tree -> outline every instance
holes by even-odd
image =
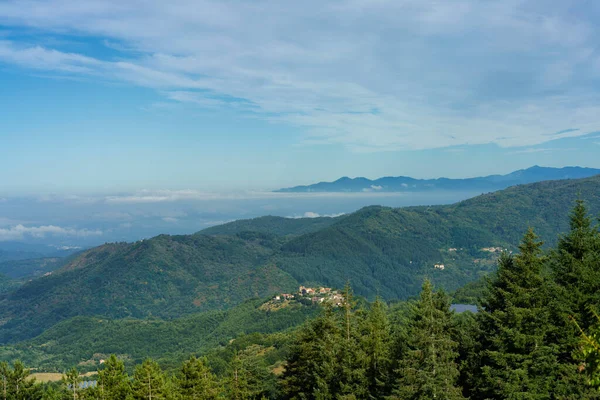
[[[154,361],[150,359],[146,359],[143,363],[135,368],[132,387],[133,398],[141,400],[156,400],[166,398],[165,394],[165,378],[158,364]]]
[[[372,305],[365,322],[364,333],[362,340],[362,348],[365,350],[367,363],[366,374],[369,396],[374,399],[382,399],[390,394],[390,376],[391,360],[390,355],[392,343],[390,323],[388,319],[386,305],[379,297]]]
[[[541,248],[542,244],[538,239],[533,230],[529,228],[519,247],[519,254],[514,257],[506,253],[501,254],[498,264],[498,270],[495,279],[490,280],[487,293],[482,300],[482,306],[477,316],[480,327],[479,342],[482,348],[478,355],[480,373],[475,377],[474,387],[475,397],[483,399],[546,399],[554,389],[556,354],[556,348],[549,343],[550,317],[548,284],[542,274],[544,259]]]
[[[228,389],[229,397],[236,400],[257,399],[267,395],[275,378],[273,374],[268,369],[264,359],[261,355],[264,351],[264,347],[259,345],[253,344],[241,351],[236,352],[231,364],[230,373],[230,377],[228,381]]]
[[[176,385],[179,393],[183,398],[207,400],[218,398],[222,390],[221,386],[215,375],[211,371],[207,365],[205,359],[199,359],[192,357],[184,362],[176,379]]]
[[[582,330],[587,331],[595,319],[589,305],[600,305],[600,235],[597,227],[593,225],[583,201],[578,200],[570,216],[570,231],[559,239],[557,249],[551,252],[550,263],[554,283],[553,290],[555,294],[551,307],[553,329],[549,336],[551,341],[558,349],[558,356],[555,368],[559,377],[555,391],[560,395],[566,396],[570,395],[579,398],[596,398],[597,392],[591,392],[585,383],[585,376],[579,372],[583,369],[582,359],[577,357],[582,355],[578,350],[580,346],[579,330],[571,320],[577,320]]]
[[[430,281],[425,279],[419,299],[414,307],[408,328],[407,343],[408,348],[399,362],[399,368],[397,372],[397,380],[392,398],[397,399],[431,399],[460,400],[464,398],[460,389],[456,384],[459,374],[458,368],[455,360],[458,355],[456,351],[457,343],[452,340],[452,314],[447,296],[442,292],[434,293]]]
[[[339,383],[336,378],[339,367],[339,345],[342,335],[331,306],[326,306],[325,311],[318,317],[309,321],[300,329],[287,357],[287,365],[282,377],[281,384],[285,399],[333,399],[339,390]]]
[[[7,362],[0,362],[0,377],[2,380],[2,390],[3,400],[7,400],[7,394],[8,382],[10,371],[10,369]]]
[[[73,367],[68,371],[66,373],[63,377],[63,382],[68,390],[72,391],[73,396],[72,396],[74,400],[77,399],[77,392],[80,387],[79,386],[82,380],[77,369]]]
[[[29,370],[20,360],[16,360],[13,364],[12,370],[9,374],[7,388],[8,399],[21,400],[38,398],[40,394],[38,389],[35,385],[35,379],[29,379]]]
[[[587,333],[583,331],[577,322],[575,321],[576,326],[579,328],[581,335],[580,347],[577,351],[576,357],[581,358],[586,362],[583,365],[583,369],[588,379],[587,383],[591,386],[600,389],[600,317],[595,312],[596,324],[589,329]]]
[[[582,323],[584,328],[587,328],[589,323],[594,320],[593,316],[588,305],[600,303],[600,234],[597,227],[592,225],[592,220],[587,214],[587,210],[582,200],[578,200],[570,216],[570,230],[568,234],[560,238],[556,250],[552,253],[551,262],[553,277],[560,291],[559,301],[562,305],[562,309]],[[564,320],[565,325],[573,326],[570,321]]]
[[[368,360],[362,345],[362,335],[359,329],[364,316],[362,311],[357,311],[353,293],[349,282],[347,282],[343,291],[342,313],[343,319],[338,323],[342,328],[343,336],[337,340],[335,344],[338,348],[336,352],[339,356],[339,362],[337,368],[335,386],[339,388],[331,393],[339,398],[365,399],[369,397],[369,387],[366,373]]]
[[[98,389],[101,399],[112,400],[124,399],[131,392],[131,388],[128,375],[127,375],[123,361],[119,360],[113,353],[104,363],[104,368],[98,371]]]

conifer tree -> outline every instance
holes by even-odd
[[[444,295],[437,295],[433,292],[431,283],[427,279],[423,285],[419,299],[415,305],[408,329],[407,341],[408,349],[399,362],[398,377],[394,390],[393,399],[421,400],[430,399],[463,400],[461,390],[456,384],[459,374],[458,368],[455,360],[458,355],[456,351],[457,343],[452,340],[452,315],[449,302]]]
[[[343,291],[342,316],[340,323],[342,333],[342,337],[335,343],[339,350],[335,351],[339,354],[339,362],[337,368],[337,383],[331,387],[339,386],[331,393],[340,398],[365,399],[369,397],[369,386],[367,376],[367,365],[368,361],[362,343],[361,333],[359,330],[363,316],[361,312],[357,312],[353,292],[348,281]]]
[[[326,306],[324,313],[313,320],[309,321],[303,326],[290,350],[290,354],[287,359],[287,365],[282,378],[282,390],[286,399],[334,399],[339,390],[339,382],[337,378],[337,372],[339,368],[339,344],[342,338],[342,334],[331,306]]]
[[[252,385],[252,378],[251,374],[239,353],[236,353],[231,366],[231,374],[228,387],[229,399],[234,400],[246,400],[253,399],[256,393],[254,391]]]
[[[390,394],[391,359],[390,354],[392,345],[390,324],[388,319],[386,305],[380,298],[377,298],[371,307],[366,320],[362,345],[365,350],[367,362],[366,377],[368,387],[369,397],[375,399],[382,399]]]
[[[205,359],[199,359],[192,357],[184,362],[178,375],[175,382],[179,393],[184,399],[197,399],[204,400],[217,399],[221,393],[222,389],[216,377],[211,371],[207,365]]]
[[[596,323],[587,332],[583,331],[577,322],[575,320],[575,323],[580,330],[581,334],[580,347],[577,355],[585,361],[583,367],[587,380],[588,385],[600,389],[600,316],[595,313]]]
[[[78,391],[80,388],[79,386],[82,380],[81,379],[79,373],[74,367],[67,371],[62,380],[68,391],[72,393],[73,400],[76,400],[78,397]]]
[[[125,399],[131,391],[131,388],[128,375],[127,375],[123,361],[119,360],[113,353],[104,363],[104,368],[98,371],[98,386],[99,398],[107,400],[112,400]]]
[[[489,281],[487,294],[482,301],[482,306],[477,316],[480,327],[480,343],[482,348],[478,356],[481,371],[474,381],[475,398],[496,399],[516,398],[539,399],[547,398],[554,389],[556,378],[554,367],[556,360],[556,348],[549,343],[549,298],[548,285],[542,274],[544,262],[541,249],[542,243],[538,239],[533,230],[529,228],[519,247],[519,254],[514,257],[504,252],[499,259],[497,276]]]
[[[552,311],[552,331],[549,336],[551,341],[558,349],[558,359],[555,368],[559,377],[555,391],[559,396],[573,396],[579,398],[596,398],[597,394],[586,386],[584,374],[579,373],[583,368],[582,360],[578,359],[580,342],[579,330],[571,320],[576,320],[583,330],[588,330],[595,319],[589,305],[600,305],[600,235],[597,227],[593,225],[583,201],[578,200],[570,216],[570,231],[559,239],[557,249],[551,253],[550,261],[554,285],[552,289],[555,294],[551,307]]]
[[[570,230],[568,234],[560,238],[557,249],[552,255],[552,268],[554,280],[559,287],[561,296],[560,301],[567,312],[583,324],[583,328],[587,328],[586,321],[593,321],[593,316],[589,310],[589,304],[600,304],[600,235],[597,227],[592,225],[592,220],[587,214],[587,210],[582,200],[578,200],[570,216]]]
[[[132,390],[133,398],[137,400],[157,400],[166,398],[165,387],[165,378],[162,371],[157,363],[150,359],[146,359],[143,363],[135,368],[133,379]]]
[[[3,400],[7,400],[8,392],[8,385],[10,369],[7,362],[0,362],[0,376],[2,387],[2,398]]]
[[[12,370],[9,369],[7,384],[7,398],[10,400],[32,399],[39,398],[40,394],[39,389],[35,384],[35,379],[29,378],[30,373],[28,368],[19,360],[16,360],[13,364]]]

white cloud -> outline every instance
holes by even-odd
[[[297,215],[286,217],[289,218],[295,219],[306,218],[311,218],[328,217],[333,218],[345,215],[345,213],[324,214],[323,215],[315,212],[311,212],[309,211],[301,215]]]
[[[7,228],[0,228],[0,241],[20,240],[27,237],[38,238],[43,238],[47,236],[64,236],[81,237],[98,236],[102,235],[102,231],[96,230],[67,228],[51,225],[37,226],[27,227],[20,224],[15,226]]]
[[[161,219],[165,222],[171,223],[175,223],[179,221],[177,218],[171,217],[164,217]]]
[[[312,0],[297,3],[195,0],[160,1],[71,0],[17,0],[0,2],[0,24],[30,28],[43,34],[59,33],[103,38],[110,48],[119,51],[119,57],[103,58],[89,54],[79,54],[33,42],[17,42],[9,37],[0,40],[0,61],[38,70],[119,81],[160,90],[167,100],[207,108],[233,108],[260,118],[300,127],[305,131],[304,145],[339,144],[360,152],[413,149],[494,143],[504,147],[530,146],[546,142],[554,132],[580,128],[563,136],[578,136],[600,129],[599,69],[595,55],[599,10],[593,3],[574,5],[570,2],[450,0],[446,2],[427,2],[419,0],[351,0],[331,3]]]
[[[320,217],[320,214],[319,214],[315,212],[305,212],[303,216],[305,218],[315,218]]]

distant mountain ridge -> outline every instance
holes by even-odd
[[[274,192],[289,192],[293,193],[312,192],[409,192],[439,190],[482,190],[489,191],[503,189],[515,185],[532,183],[549,180],[576,179],[585,178],[600,174],[600,169],[580,167],[566,167],[560,168],[535,166],[517,171],[504,175],[491,175],[487,176],[461,179],[440,178],[434,179],[417,179],[405,176],[391,177],[384,177],[373,180],[362,177],[353,178],[343,177],[333,182],[321,182],[315,184],[278,189]]]

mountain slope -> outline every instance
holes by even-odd
[[[248,235],[243,239],[238,236],[226,237],[214,237],[203,235],[175,236],[162,235],[151,239],[131,244],[121,243],[104,245],[85,252],[73,261],[51,275],[31,281],[14,291],[0,297],[0,343],[35,336],[47,328],[64,319],[80,315],[99,315],[115,318],[131,317],[140,318],[154,316],[169,318],[209,309],[223,309],[239,303],[247,298],[268,295],[295,287],[297,282],[269,262],[275,243],[268,237],[257,235]]]
[[[204,353],[218,346],[224,346],[232,339],[242,334],[278,332],[301,325],[307,318],[317,314],[321,308],[296,304],[275,311],[262,309],[263,300],[253,298],[226,311],[210,311],[198,313],[172,320],[153,319],[149,320],[131,319],[114,320],[98,317],[75,317],[59,323],[33,339],[0,351],[0,360],[20,359],[31,365],[44,368],[65,368],[82,363],[91,370],[97,370],[100,358],[106,358],[110,354],[117,354],[131,364],[140,362],[149,357],[158,359],[163,358],[180,362],[191,353]]]
[[[453,290],[495,268],[496,247],[514,249],[528,226],[533,226],[544,240],[553,241],[558,233],[568,230],[568,214],[579,193],[596,216],[600,210],[600,176],[578,180],[550,181],[514,187],[447,206],[399,208],[368,207],[338,219],[318,230],[303,234],[278,236],[259,232],[243,231],[234,235],[215,235],[161,236],[132,244],[120,243],[101,246],[83,253],[52,275],[36,279],[11,292],[0,295],[0,344],[33,337],[60,321],[79,315],[99,315],[112,318],[157,316],[163,318],[173,318],[203,310],[226,309],[250,298],[291,290],[299,284],[320,284],[340,288],[349,278],[357,294],[372,298],[378,294],[388,299],[409,297],[418,293],[423,277],[428,276],[437,284]],[[243,229],[264,229],[264,220],[243,222]],[[288,220],[281,219],[282,228],[273,227],[280,234],[289,233]],[[236,233],[237,228],[233,225],[227,228]]]
[[[504,189],[510,186],[550,180],[577,179],[589,177],[600,174],[600,169],[573,167],[555,168],[534,166],[527,169],[516,171],[506,175],[493,175],[482,177],[459,179],[440,178],[436,179],[417,179],[403,176],[395,177],[385,177],[373,180],[361,177],[355,178],[344,177],[332,182],[321,182],[316,184],[280,189],[275,192],[407,192],[441,190],[475,190],[488,191]]]
[[[280,236],[295,235],[299,235],[314,232],[327,227],[333,224],[344,216],[334,218],[330,217],[306,218],[288,218],[273,216],[264,216],[259,218],[239,220],[208,228],[201,231],[200,233],[210,235],[234,235],[246,231],[250,231],[263,233]]]
[[[450,290],[455,289],[494,267],[488,260],[496,254],[482,249],[492,247],[515,248],[528,226],[533,226],[543,239],[552,242],[560,232],[568,231],[568,214],[578,194],[585,199],[594,215],[600,213],[600,176],[579,180],[550,181],[516,187],[480,196],[452,205],[445,206],[400,208],[370,207],[363,209],[318,232],[297,237],[286,243],[278,254],[276,264],[300,282],[317,281],[330,286],[341,287],[347,279],[351,281],[357,293],[368,296],[378,293],[387,298],[403,298],[416,294],[425,275]],[[434,264],[444,264],[444,270],[435,269]]]
[[[0,272],[13,279],[19,279],[30,278],[51,272],[57,269],[68,261],[68,258],[50,257],[52,258],[39,258],[19,260],[15,260],[0,262]]]

